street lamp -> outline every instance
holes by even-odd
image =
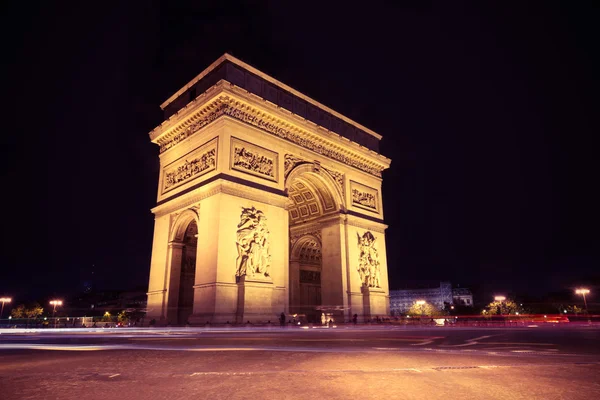
[[[581,294],[583,297],[586,314],[589,314],[588,311],[586,299],[585,295],[590,293],[590,290],[585,288],[578,288],[580,289],[576,289],[576,294]]]
[[[54,326],[56,329],[56,321],[55,316],[56,308],[57,306],[61,306],[64,303],[60,300],[52,300],[48,303],[51,305],[53,305],[53,312]]]
[[[0,301],[2,304],[0,314],[0,320],[2,317],[3,311],[5,303],[9,303],[13,300],[10,298],[6,297],[2,297],[1,299],[0,297]]]
[[[504,308],[503,310],[504,305],[503,303],[506,299],[506,297],[502,295],[496,295],[494,298],[495,301],[501,303],[499,309],[501,317],[503,314]]]

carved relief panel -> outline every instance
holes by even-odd
[[[216,169],[217,161],[217,140],[216,138],[202,146],[164,167],[162,181],[162,192],[163,194],[179,186]]]
[[[360,208],[375,212],[379,212],[379,206],[378,193],[377,189],[372,188],[350,180],[350,188],[352,199],[352,205]]]
[[[367,231],[361,236],[357,233],[359,256],[357,269],[363,286],[379,288],[380,286],[380,264],[378,254],[376,247],[376,239],[370,231]]]
[[[277,182],[278,178],[278,155],[277,153],[241,140],[233,137],[231,139],[230,169],[239,171]]]
[[[242,207],[242,212],[240,218],[240,222],[237,226],[237,235],[236,244],[238,256],[236,260],[236,277],[244,276],[269,278],[269,271],[271,264],[270,241],[269,237],[270,233],[266,224],[266,218],[263,212],[253,207]]]

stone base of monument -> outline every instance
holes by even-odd
[[[385,291],[381,288],[368,287],[364,286],[361,289],[363,296],[363,309],[365,321],[372,320],[378,317],[382,318],[387,316],[388,312],[388,296],[386,296]]]
[[[195,294],[194,295],[194,313],[188,319],[191,325],[222,324],[228,323],[233,324],[236,320],[238,286],[234,283],[211,283],[207,284],[194,285]]]
[[[277,322],[277,315],[273,313],[272,306],[274,285],[270,277],[259,276],[243,276],[238,279],[237,283],[238,287],[236,323],[267,323],[269,320],[272,324]]]

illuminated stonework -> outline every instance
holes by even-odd
[[[239,277],[247,275],[253,277],[258,276],[269,277],[269,270],[271,263],[269,232],[266,223],[266,218],[263,212],[254,207],[248,208],[242,207],[242,212],[240,218],[240,222],[237,226],[237,237],[236,244],[238,256],[236,260],[236,276]]]
[[[357,269],[363,286],[379,288],[381,284],[380,279],[380,266],[378,253],[375,244],[375,238],[371,232],[368,231],[363,234],[362,238],[357,232],[359,252],[359,259]]]
[[[308,321],[317,322],[324,312],[338,320],[349,320],[356,313],[362,321],[389,313],[385,228],[381,198],[381,173],[391,161],[377,152],[380,135],[315,101],[233,57],[224,55],[164,103],[165,121],[150,133],[150,140],[159,146],[160,173],[156,207],[152,209],[155,225],[149,283],[147,321],[175,325],[275,321],[281,313],[301,315]]]
[[[189,180],[200,176],[215,169],[216,165],[216,154],[217,156],[216,142],[212,140],[212,143],[202,147],[183,160],[177,161],[173,163],[164,169],[163,188],[163,193]]]
[[[378,193],[376,189],[370,188],[364,185],[351,181],[350,184],[352,200],[352,204],[359,207],[374,211],[378,211]]]
[[[161,152],[170,149],[185,139],[199,131],[203,127],[214,121],[221,116],[225,115],[247,123],[279,137],[287,140],[302,147],[361,170],[378,177],[381,177],[382,167],[363,162],[356,158],[343,152],[337,150],[335,146],[329,145],[321,141],[314,141],[301,130],[291,130],[286,128],[284,121],[270,120],[266,120],[261,117],[261,112],[257,109],[247,107],[243,104],[236,102],[234,98],[224,96],[210,105],[210,113],[196,123],[185,128],[173,135],[157,141],[160,146]]]
[[[277,154],[244,141],[232,138],[231,148],[232,152],[231,160],[232,164],[231,167],[238,170],[249,173],[268,179],[277,180],[277,172],[278,158]]]

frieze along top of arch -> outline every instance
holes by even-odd
[[[280,138],[380,178],[383,170],[389,167],[391,160],[333,132],[324,129],[311,122],[301,118],[225,81],[220,81],[173,117],[150,132],[151,141],[160,146],[161,153],[166,151],[224,115],[249,124]]]

